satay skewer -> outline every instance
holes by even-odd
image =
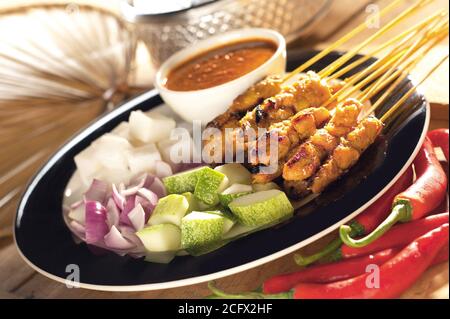
[[[330,53],[334,50],[354,37],[358,34],[367,29],[367,25],[366,21],[359,25],[351,31],[342,37],[313,57],[298,67],[293,71],[289,73],[283,78],[283,82],[286,82],[293,77],[302,72],[306,70],[314,64]],[[396,0],[380,11],[378,17],[380,18],[384,16],[394,10],[399,5],[405,1],[403,0]],[[413,6],[418,7],[424,5],[422,4],[418,3]]]

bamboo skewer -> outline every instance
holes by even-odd
[[[395,69],[406,59],[410,57],[416,52],[440,34],[444,35],[448,33],[447,27],[448,19],[443,19],[445,16],[441,13],[439,13],[440,18],[431,25],[419,39],[415,40],[415,43],[412,47],[408,42],[414,38],[407,37],[407,41],[401,42],[383,57],[379,59],[364,70],[357,73],[348,79],[347,79],[343,88],[331,97],[324,105],[327,105],[335,100],[341,101],[350,96],[377,78],[377,82],[372,84],[369,90],[365,90],[364,92],[367,96],[359,94],[358,98],[364,101],[371,97],[387,84],[388,82],[384,83],[382,87],[378,87],[378,83],[383,83],[383,79],[386,79],[390,74],[395,73]],[[436,45],[438,42],[434,41],[432,45]],[[419,25],[423,25],[423,23],[419,23]],[[349,72],[348,68],[345,72]],[[377,77],[381,75],[381,79]]]
[[[447,55],[440,60],[432,69],[427,72],[425,76],[405,93],[380,119],[384,124],[388,118],[392,116],[409,97],[414,93],[418,86],[422,84],[429,76],[437,70],[437,68],[441,66],[449,57],[448,53]]]
[[[373,41],[383,35],[401,22],[410,15],[416,12],[420,8],[435,0],[426,0],[424,1],[419,1],[404,11],[398,16],[374,34],[351,50],[319,73],[319,76],[326,77],[335,71],[345,63],[347,62],[365,47]]]
[[[422,52],[415,58],[410,61],[400,68],[393,73],[392,78],[394,79],[396,78],[395,82],[392,83],[382,95],[382,96],[378,98],[372,107],[372,112],[380,106],[386,100],[389,95],[397,89],[397,88],[408,75],[427,53],[447,36],[447,34],[443,34],[434,41]],[[390,83],[391,79],[389,79],[384,83],[380,84],[371,94],[368,94],[367,99],[370,99],[376,94]]]
[[[364,22],[342,37],[331,45],[325,49],[321,50],[321,52],[316,55],[309,60],[298,67],[293,71],[289,73],[284,77],[283,82],[287,81],[297,74],[302,72],[324,57],[331,52],[355,36],[363,31],[367,28],[367,24]],[[393,10],[405,0],[395,0],[389,5],[380,11],[379,16],[380,18]]]
[[[439,38],[435,40],[436,43],[432,43],[423,53],[421,53],[420,57],[414,60],[409,64],[402,70],[397,71],[400,75],[395,81],[383,94],[373,105],[369,112],[370,113],[374,112],[380,105],[384,103],[387,98],[395,91],[402,82],[408,75],[413,68],[420,62],[422,57],[426,55],[435,45],[444,39],[448,35],[443,35]]]
[[[330,79],[334,79],[339,78],[347,73],[370,59],[383,50],[389,47],[390,45],[395,44],[402,45],[397,43],[399,41],[403,42],[413,37],[426,25],[434,20],[444,16],[446,13],[444,9],[438,13],[431,16],[418,24],[415,25],[376,48],[362,57],[329,76]]]
[[[380,79],[380,83],[391,74],[395,72],[396,68],[404,62],[414,53],[423,46],[424,42],[426,43],[431,38],[435,36],[436,32],[439,32],[440,24],[437,22],[428,28],[422,38],[416,40],[410,47],[404,55],[393,64],[387,72],[382,75]],[[373,92],[377,91],[377,86],[373,86],[365,95],[360,98],[363,100],[365,100],[371,96],[373,96]],[[443,28],[448,29],[444,22]]]

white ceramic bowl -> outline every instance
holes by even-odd
[[[208,38],[178,52],[172,56],[162,64],[156,75],[155,85],[164,101],[178,114],[185,120],[191,122],[195,120],[200,121],[205,124],[227,110],[234,98],[243,92],[256,82],[271,74],[284,74],[286,65],[286,45],[284,37],[277,32],[269,29],[255,28],[249,28],[229,32]],[[271,58],[254,70],[236,79],[220,85],[205,89],[189,91],[178,91],[170,90],[163,85],[169,71],[181,63],[201,53],[213,48],[230,43],[247,39],[256,39],[254,38],[271,40],[277,45],[277,49]]]

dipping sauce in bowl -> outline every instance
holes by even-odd
[[[277,50],[277,44],[267,39],[256,39],[256,38],[231,43],[214,48],[193,57],[177,66],[169,72],[164,84],[168,89],[176,91],[189,91],[205,89],[220,85],[240,77],[254,70],[271,58]]]
[[[197,121],[205,125],[210,121],[227,110],[235,98],[256,83],[269,75],[284,74],[286,67],[286,45],[284,37],[274,30],[258,28],[245,28],[231,31],[212,36],[198,42],[174,54],[161,65],[155,76],[154,84],[166,104],[178,115],[186,121],[191,122]]]

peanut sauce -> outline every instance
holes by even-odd
[[[238,78],[254,70],[265,62],[275,53],[277,46],[274,42],[264,39],[253,39],[249,40],[236,42],[217,47],[197,55],[176,67],[169,73],[165,81],[165,85],[168,89],[176,91],[188,91],[204,89],[216,86]]]

